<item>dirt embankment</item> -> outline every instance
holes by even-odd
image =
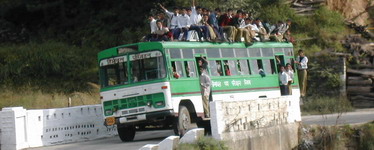
[[[326,4],[328,8],[341,12],[344,17],[345,17],[347,21],[353,21],[360,25],[364,25],[371,24],[371,26],[374,26],[374,16],[370,16],[369,11],[369,10],[374,9],[374,1],[372,0],[326,0]]]

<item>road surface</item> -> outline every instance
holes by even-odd
[[[174,134],[173,130],[160,130],[156,131],[145,131],[137,132],[134,141],[130,142],[122,142],[119,138],[118,136],[113,137],[94,140],[90,141],[75,143],[66,144],[53,146],[34,148],[30,148],[27,150],[137,150],[143,146],[147,144],[157,144],[167,137]]]
[[[75,143],[54,146],[35,148],[31,148],[28,150],[137,150],[143,146],[147,144],[157,144],[165,138],[175,133],[171,130],[160,130],[158,131],[147,131],[137,132],[134,142],[121,142],[118,136],[90,141]],[[369,122],[374,120],[374,109],[361,109],[354,112],[344,113],[338,121],[338,124],[353,124],[364,123]],[[302,120],[303,124],[307,124],[310,125],[314,124],[325,125],[335,125],[337,116],[337,114],[330,114],[323,117],[320,115],[302,116]]]
[[[312,124],[323,125],[336,125],[336,121],[338,124],[338,125],[349,124],[356,124],[365,123],[369,122],[374,121],[374,109],[359,109],[354,112],[343,113],[339,119],[337,121],[338,114],[332,114],[321,116],[323,115],[316,115],[306,116],[302,116],[302,120],[303,124],[312,125]]]

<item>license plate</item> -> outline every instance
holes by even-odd
[[[109,117],[105,119],[106,123],[106,125],[110,126],[115,124],[115,118],[113,117]]]

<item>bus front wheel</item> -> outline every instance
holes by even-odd
[[[179,113],[176,125],[175,132],[178,135],[183,136],[191,127],[191,119],[189,111],[186,106],[180,106]]]
[[[118,130],[118,134],[120,138],[123,142],[133,141],[133,140],[135,136],[136,131],[135,126],[125,126],[127,127],[123,127],[116,129]]]

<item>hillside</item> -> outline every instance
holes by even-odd
[[[355,22],[360,25],[368,25],[374,26],[374,16],[370,16],[369,12],[373,12],[374,10],[374,1],[370,0],[353,0],[355,1],[349,0],[326,0],[326,4],[329,9],[338,11],[339,12],[345,17],[347,21],[351,21]]]

